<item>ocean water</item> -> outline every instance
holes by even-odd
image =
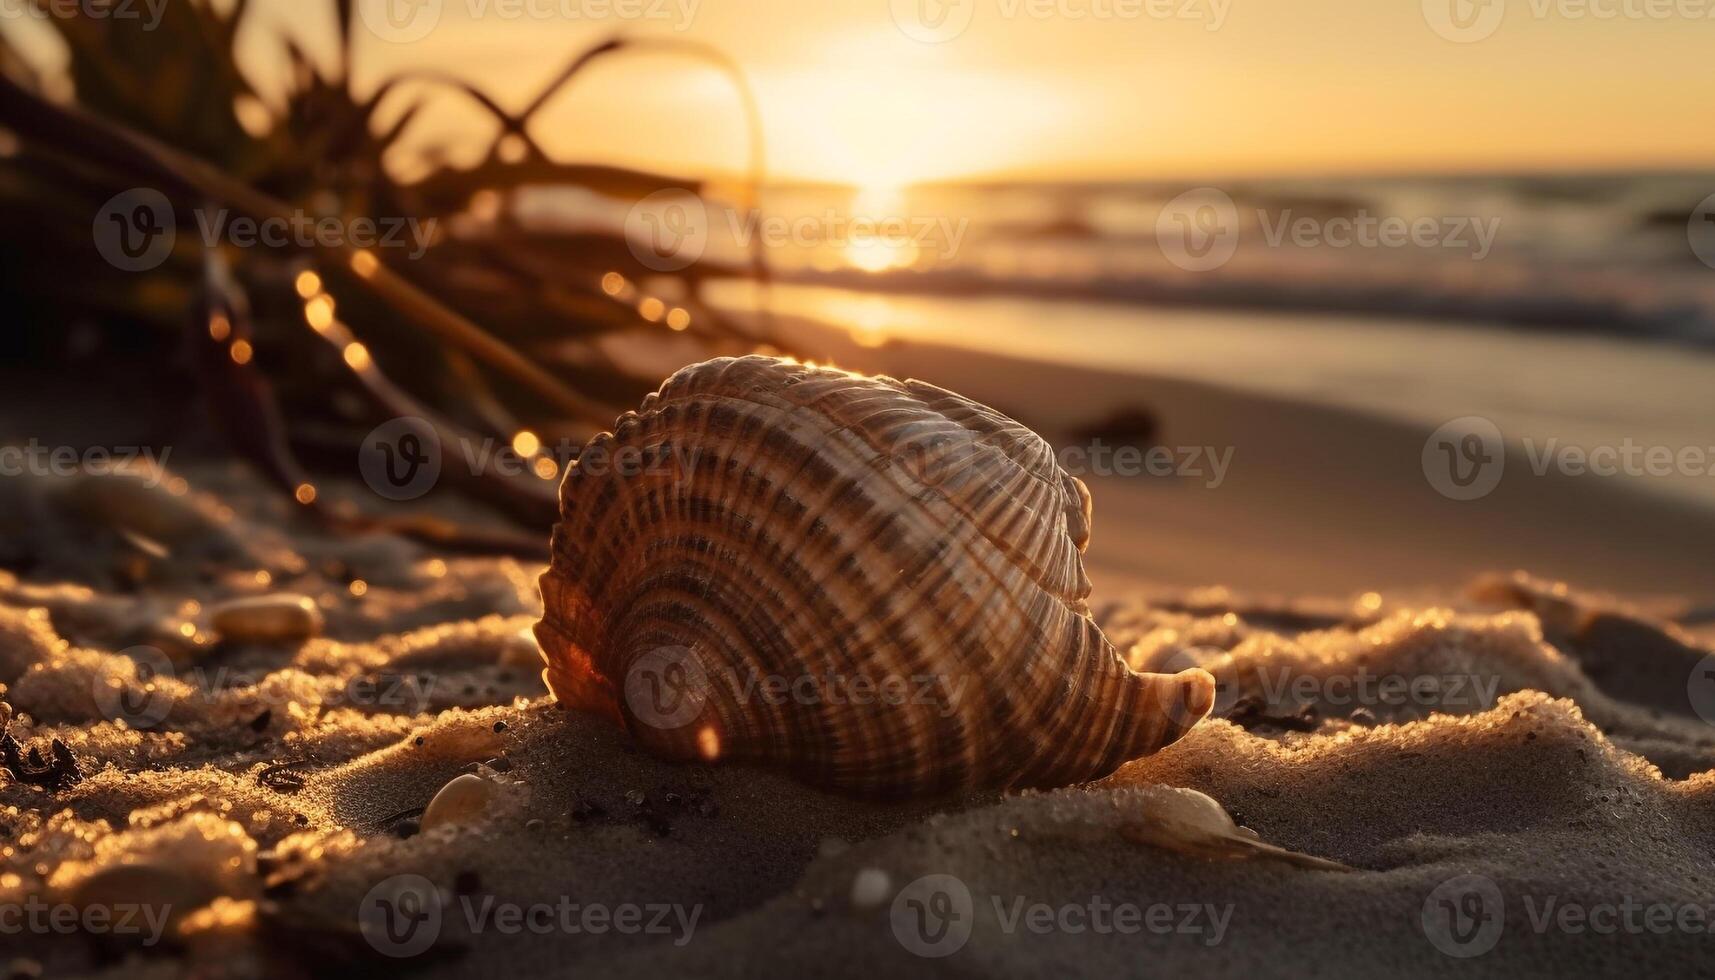
[[[737,262],[762,230],[774,232],[763,250],[773,274],[782,281],[884,292],[1053,296],[1156,305],[1470,319],[1549,328],[1660,336],[1698,345],[1715,342],[1715,173],[1578,176],[1504,176],[1102,184],[950,186],[902,189],[784,188],[764,193],[759,211],[713,206],[708,219],[707,255]]]
[[[732,310],[767,308],[839,326],[867,345],[906,338],[1112,370],[1181,377],[1431,425],[1470,415],[1488,417],[1510,440],[1543,446],[1688,448],[1715,457],[1715,266],[1715,222],[1704,240],[1699,224],[1715,185],[1713,174],[1545,178],[1466,178],[1254,183],[1227,191],[1242,222],[1230,260],[1212,270],[1181,269],[1159,216],[1185,185],[951,188],[870,194],[867,202],[927,215],[921,228],[947,228],[940,215],[966,218],[958,248],[940,252],[933,237],[877,256],[812,245],[766,249],[776,281],[765,293],[740,280],[713,284],[708,298]],[[1461,217],[1494,230],[1484,251],[1426,238],[1400,247],[1285,238],[1272,245],[1261,226],[1308,217],[1317,222],[1364,216],[1431,221],[1451,238]],[[1648,490],[1715,505],[1715,475],[1687,470],[1638,480]],[[834,192],[819,189],[763,201],[788,214],[827,213]],[[847,192],[850,208],[866,207],[865,194]]]
[[[714,190],[689,229],[699,256],[740,269],[754,250],[767,262],[773,283],[766,291],[739,277],[708,283],[703,299],[739,313],[764,308],[837,326],[868,346],[906,338],[1114,370],[1189,378],[1435,426],[1470,414],[1492,419],[1509,439],[1589,447],[1637,445],[1715,451],[1715,174],[1534,175],[959,186],[905,188],[780,187],[767,190],[753,210]],[[1650,489],[1715,504],[1715,478],[1704,472],[1643,480]],[[564,211],[538,205],[533,213],[564,218]]]

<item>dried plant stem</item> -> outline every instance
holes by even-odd
[[[464,316],[448,308],[383,265],[373,254],[341,245],[317,250],[350,270],[379,297],[431,332],[521,383],[563,413],[600,425],[611,424],[612,414],[595,401],[579,393]],[[78,130],[82,141],[120,145],[185,186],[259,219],[292,219],[294,210],[284,202],[256,190],[197,159],[114,122],[76,108],[56,105],[0,76],[0,101],[15,111],[21,109],[47,125]]]

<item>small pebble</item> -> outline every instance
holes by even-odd
[[[283,593],[273,595],[233,600],[216,605],[210,611],[210,626],[228,641],[255,643],[281,643],[298,642],[320,635],[325,621],[313,599],[302,595]]]
[[[526,822],[526,830],[532,832],[539,832],[546,828],[545,820],[539,819],[532,819]]]
[[[853,882],[850,897],[852,907],[862,912],[878,907],[888,900],[891,890],[891,883],[888,875],[885,871],[875,868],[865,868],[857,873]]]

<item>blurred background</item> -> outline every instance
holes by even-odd
[[[710,356],[758,351],[930,380],[993,404],[1043,431],[1096,493],[1096,589],[1168,585],[1341,595],[1379,587],[1450,586],[1484,570],[1518,568],[1632,595],[1715,595],[1715,133],[1701,123],[1715,3],[1517,0],[837,0],[208,0],[6,0],[0,18],[0,192],[9,219],[0,253],[10,377],[0,440],[143,441],[241,461],[321,521],[400,530],[453,548],[540,548],[556,480],[582,443],[677,367]],[[494,521],[450,522],[389,499],[353,463],[378,428],[397,418],[424,419],[445,451],[497,441],[522,467],[445,466],[435,491],[477,500]]]

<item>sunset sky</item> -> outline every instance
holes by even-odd
[[[747,69],[762,109],[774,175],[872,185],[989,175],[1059,178],[1710,165],[1715,159],[1715,130],[1707,124],[1710,50],[1715,50],[1715,19],[1628,17],[1644,0],[1496,0],[1461,11],[1473,18],[1502,13],[1485,39],[1462,45],[1435,33],[1425,12],[1440,0],[893,0],[617,0],[660,9],[661,17],[590,19],[614,0],[443,0],[439,20],[424,38],[401,44],[362,35],[358,57],[360,85],[409,66],[431,66],[467,77],[514,104],[526,98],[577,50],[616,31],[693,38],[721,47]],[[735,100],[719,75],[689,62],[654,56],[610,63],[578,82],[538,120],[534,135],[562,156],[702,173],[739,168],[744,144]],[[258,0],[245,51],[263,77],[278,57],[261,26],[284,24],[314,47],[332,31],[323,3]],[[425,118],[425,132],[469,153],[481,149],[479,118],[451,97]],[[916,40],[899,23],[919,15],[970,19],[963,32],[938,44]],[[1616,17],[1570,16],[1582,9],[1616,12]],[[1715,4],[1681,0],[1687,13]]]

